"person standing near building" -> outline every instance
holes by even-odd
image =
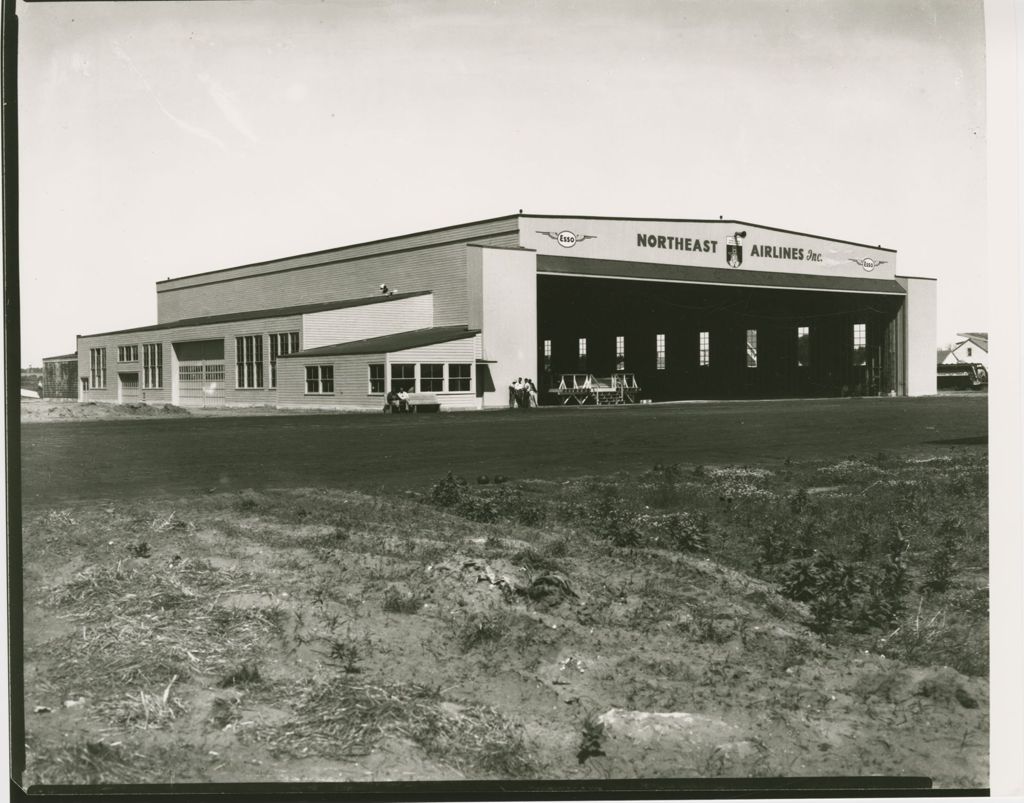
[[[535,408],[539,406],[538,394],[537,389],[532,379],[527,378],[526,382],[529,399],[529,405],[531,408]]]

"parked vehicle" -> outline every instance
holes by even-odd
[[[979,363],[957,363],[953,364],[938,364],[938,370],[937,385],[938,389],[969,389],[974,390],[987,389],[988,381],[988,375],[986,367]]]

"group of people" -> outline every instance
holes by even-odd
[[[537,389],[532,379],[519,377],[509,385],[509,404],[510,408],[519,408],[524,409],[538,406],[538,396]]]
[[[387,394],[385,411],[394,413],[397,412],[409,412],[409,406],[408,399],[412,388],[411,385],[408,389],[402,388],[396,391],[394,388]]]

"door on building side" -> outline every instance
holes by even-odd
[[[138,403],[140,400],[140,392],[139,375],[136,371],[132,373],[118,373],[118,403],[125,404]]]
[[[224,363],[202,360],[178,362],[178,394],[179,404],[184,407],[212,407],[223,406],[225,402],[224,380],[225,376]]]

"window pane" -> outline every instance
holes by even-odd
[[[666,366],[666,339],[665,334],[656,334],[656,370],[665,370]]]
[[[710,359],[710,343],[709,332],[705,331],[699,332],[699,365],[704,366],[709,365]]]
[[[853,361],[854,365],[866,365],[866,324],[854,324],[853,329]]]
[[[797,362],[798,366],[808,366],[810,363],[810,340],[809,327],[798,327],[797,334]]]
[[[370,393],[384,393],[385,387],[384,364],[369,364],[370,389]]]
[[[443,390],[443,364],[421,364],[420,369],[420,388],[421,392],[439,392]]]
[[[747,330],[746,343],[747,367],[757,368],[757,330]]]
[[[415,373],[415,364],[391,364],[391,390],[398,391],[403,389],[411,391],[414,387]]]
[[[470,375],[471,365],[460,363],[449,365],[449,390],[470,390]]]

